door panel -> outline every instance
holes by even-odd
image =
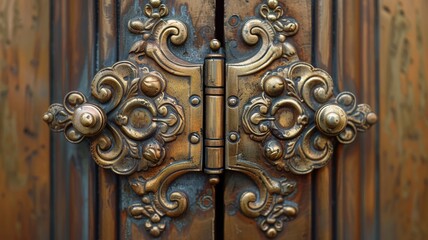
[[[226,113],[226,137],[230,135],[230,131],[235,131],[239,134],[240,142],[237,152],[240,158],[257,163],[259,168],[263,168],[270,177],[289,179],[296,182],[297,188],[296,193],[285,199],[294,206],[298,206],[298,217],[294,220],[284,222],[284,227],[278,228],[277,239],[304,239],[311,238],[311,202],[312,194],[310,174],[301,176],[279,171],[272,165],[265,162],[260,146],[257,142],[253,142],[240,126],[237,130],[227,127],[233,120],[230,113]],[[255,184],[258,177],[233,171],[226,171],[225,181],[224,204],[224,239],[248,239],[252,238],[265,239],[269,230],[261,231],[260,220],[246,216],[241,209],[241,198],[246,191],[256,194],[259,199],[265,187]],[[255,45],[247,44],[243,38],[243,28],[248,20],[260,17],[259,10],[264,1],[240,1],[226,0],[225,5],[224,27],[226,59],[227,64],[243,62],[257,54],[262,45],[261,41]],[[312,29],[312,20],[311,16],[312,12],[311,1],[288,1],[282,4],[284,11],[283,17],[292,17],[299,23],[299,30],[297,34],[289,38],[291,43],[296,47],[297,53],[302,61],[311,62]],[[239,96],[238,107],[232,107],[231,109],[239,108],[238,118],[241,118],[245,104],[259,93],[259,80],[268,71],[272,71],[286,62],[282,57],[259,70],[250,74],[245,73],[237,78],[237,83],[230,89],[228,84],[233,79],[226,74],[226,100],[232,95]],[[226,151],[226,166],[228,162],[227,155],[233,154]],[[230,68],[226,67],[226,72],[231,72]],[[269,42],[264,42],[263,45],[269,45]],[[227,105],[225,111],[229,111]]]

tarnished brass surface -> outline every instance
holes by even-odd
[[[242,37],[246,44],[260,46],[257,53],[240,62],[226,64],[226,99],[228,99],[226,109],[226,133],[228,137],[226,145],[226,169],[242,172],[251,178],[259,188],[259,192],[245,191],[240,197],[240,208],[243,214],[256,219],[262,231],[269,237],[274,237],[284,228],[284,222],[294,219],[298,212],[297,203],[285,199],[296,191],[296,184],[291,180],[272,176],[258,155],[268,164],[273,165],[278,173],[283,171],[298,174],[305,174],[323,166],[331,159],[335,140],[344,143],[351,143],[355,138],[357,131],[364,131],[376,122],[376,116],[367,104],[357,105],[353,94],[346,92],[341,93],[335,97],[333,93],[333,81],[326,72],[300,61],[289,38],[298,32],[298,24],[294,19],[283,16],[283,9],[277,0],[268,0],[257,8],[259,17],[248,20],[242,28]],[[266,71],[260,78],[258,92],[254,93],[249,92],[247,76],[261,72],[277,59],[281,59],[281,66],[274,70]],[[258,147],[261,153],[252,154],[244,152],[251,149],[252,141],[259,142]]]

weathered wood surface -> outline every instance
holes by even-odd
[[[376,187],[377,162],[376,155],[376,126],[360,135],[352,144],[338,147],[335,162],[334,173],[335,205],[333,209],[336,233],[334,233],[337,239],[373,239],[377,237],[377,212],[376,199],[378,195]],[[337,1],[335,8],[336,14],[335,25],[336,39],[333,39],[334,45],[333,75],[338,87],[336,91],[350,91],[355,93],[358,102],[370,104],[377,113],[376,93],[377,89],[376,78],[376,26],[375,17],[376,1],[362,1]]]
[[[41,119],[41,115],[46,109],[49,104],[49,59],[49,0],[11,0],[0,2],[0,101],[0,239],[49,239],[50,201],[50,171],[49,154],[50,150],[48,128]]]
[[[52,217],[52,239],[94,239],[97,234],[96,213],[96,202],[97,186],[96,167],[89,153],[88,141],[81,144],[72,144],[67,142],[62,134],[52,133],[52,153],[51,157],[52,167],[52,203],[51,208],[53,212]],[[88,93],[90,81],[95,74],[96,62],[95,48],[96,34],[95,22],[96,18],[95,2],[83,0],[60,0],[51,2],[52,6],[51,52],[52,56],[51,86],[52,102],[61,102],[66,93],[72,90],[79,90]],[[48,136],[49,130],[44,133]]]
[[[379,104],[380,108],[379,141],[379,176],[380,238],[385,239],[428,239],[428,173],[428,156],[427,152],[428,140],[428,59],[428,37],[427,24],[428,2],[424,0],[407,1],[403,0],[379,0],[379,7],[380,35],[379,56],[380,60],[379,69]]]
[[[257,158],[262,150],[259,143],[249,141],[248,144],[241,144],[239,148],[244,158],[257,163],[268,171],[271,176],[291,179],[297,182],[297,193],[287,199],[298,204],[299,212],[296,219],[285,223],[282,231],[278,233],[277,239],[310,239],[312,232],[311,228],[312,224],[312,200],[311,174],[301,176],[279,172],[271,165],[265,162],[264,157]],[[230,171],[226,173],[224,197],[224,239],[263,239],[267,238],[255,219],[246,217],[240,210],[239,199],[245,189],[255,193],[260,192],[251,179],[243,174]],[[245,43],[241,36],[241,30],[244,23],[251,18],[260,16],[256,7],[264,1],[230,0],[225,0],[225,7],[224,26],[226,61],[231,62],[239,62],[248,59],[256,53],[259,45],[251,46]],[[289,38],[295,47],[301,60],[311,63],[312,51],[312,1],[291,0],[287,1],[279,1],[284,9],[284,16],[295,18],[299,24],[299,30],[296,35]],[[259,81],[261,77],[267,71],[275,69],[281,64],[283,60],[277,60],[264,69],[251,75],[239,77],[239,82],[245,82],[244,91],[239,91],[239,107],[243,107],[248,100],[259,93]],[[241,127],[240,130],[241,138],[249,138]]]

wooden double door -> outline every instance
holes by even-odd
[[[50,90],[52,104],[44,114],[38,106],[39,115],[54,133],[48,138],[48,129],[44,126],[39,130],[44,151],[50,158],[41,185],[49,187],[49,216],[41,222],[41,228],[51,230],[37,232],[37,237],[57,239],[349,239],[376,239],[388,236],[388,231],[397,221],[381,229],[381,222],[388,222],[387,212],[379,202],[388,203],[389,197],[380,198],[379,186],[389,181],[379,177],[385,153],[381,151],[391,145],[383,135],[384,126],[368,129],[377,122],[377,108],[386,104],[379,86],[384,84],[376,57],[385,53],[379,45],[379,4],[390,4],[367,0],[345,2],[329,0],[238,0],[170,0],[98,0],[51,1],[48,48],[50,60],[44,59],[51,80],[41,86]],[[46,7],[37,2],[35,9],[40,12]],[[392,20],[393,27],[403,22]],[[46,108],[46,94],[41,105]]]

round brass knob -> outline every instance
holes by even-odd
[[[93,136],[99,133],[105,126],[106,122],[106,118],[105,114],[102,109],[92,104],[85,103],[78,107],[75,111],[73,115],[72,123],[74,128],[84,136]]]
[[[347,121],[347,115],[345,111],[339,106],[334,104],[329,104],[320,108],[316,114],[315,118],[315,122],[317,126],[320,131],[327,135],[333,136],[337,135],[346,127]]]

